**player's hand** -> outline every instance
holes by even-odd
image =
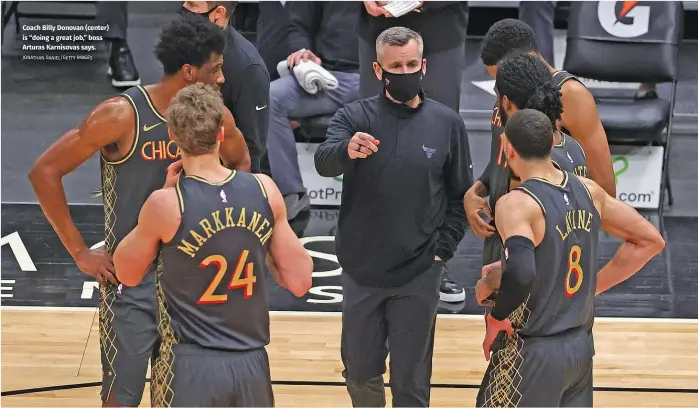
[[[509,319],[505,319],[501,321],[497,320],[490,315],[489,313],[486,317],[486,334],[485,338],[483,342],[483,349],[485,356],[485,358],[488,362],[490,359],[491,349],[492,345],[500,331],[505,331],[509,335],[513,335],[513,328]]]
[[[80,270],[84,273],[93,277],[102,285],[108,282],[117,286],[118,282],[115,276],[115,271],[111,255],[106,250],[103,246],[95,249],[87,249],[81,252],[75,257],[75,261]]]
[[[491,210],[487,201],[485,198],[478,196],[473,189],[469,189],[464,196],[464,208],[468,222],[474,234],[481,238],[488,238],[494,235],[495,228],[482,218],[480,214],[481,212],[491,220],[492,218]]]
[[[476,298],[479,305],[489,307],[494,307],[494,301],[487,299],[494,293],[494,289],[489,286],[484,279],[480,279],[477,283],[475,290]]]
[[[378,1],[363,1],[365,9],[369,15],[376,17],[383,15],[388,12],[386,12],[382,7],[385,3],[386,2]]]
[[[363,159],[378,151],[379,140],[366,133],[361,132],[357,132],[350,140],[347,148],[349,157],[353,160],[358,158]]]
[[[167,174],[165,183],[163,188],[173,187],[176,185],[181,173],[183,169],[183,163],[181,159],[176,162],[172,163],[166,170]]]
[[[500,275],[498,281],[497,279],[498,283],[501,279],[501,271],[502,267],[501,260],[496,262],[483,266],[481,272],[481,278],[485,278],[486,277],[492,273],[497,273]]]
[[[317,64],[321,64],[321,59],[311,51],[306,49],[302,49],[290,54],[287,58],[287,65],[290,69],[300,64],[301,62],[311,60]]]

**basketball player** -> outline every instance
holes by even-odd
[[[154,273],[149,274],[137,288],[123,288],[115,277],[111,255],[121,239],[136,225],[140,208],[150,194],[164,183],[167,167],[181,157],[180,149],[168,138],[166,121],[161,113],[167,109],[173,96],[189,83],[202,82],[218,88],[224,80],[221,71],[225,36],[217,26],[197,19],[178,19],[164,28],[154,52],[164,67],[164,77],[154,85],[129,89],[120,95],[106,100],[93,109],[81,125],[70,130],[48,148],[38,159],[29,176],[43,211],[80,270],[96,279],[100,284],[100,340],[103,374],[101,398],[105,406],[138,406],[142,398],[148,363],[156,338]],[[105,215],[105,248],[89,249],[72,220],[61,179],[97,153],[101,152],[102,191]],[[226,112],[225,123],[226,135],[220,151],[221,157],[230,168],[249,171],[250,160],[247,148],[231,114]]]
[[[558,129],[557,125],[561,119],[563,111],[560,88],[554,82],[546,66],[541,60],[530,54],[516,54],[505,59],[498,64],[495,87],[502,124],[506,125],[506,119],[521,109],[528,108],[542,112],[550,119],[554,132],[554,145],[551,153],[553,162],[561,169],[582,177],[589,177],[585,153],[580,144],[574,139]],[[515,174],[511,174],[513,188],[520,181]]]
[[[523,21],[512,19],[507,19],[496,22],[487,32],[481,50],[481,58],[491,76],[497,77],[497,64],[514,50],[532,54],[544,63],[562,92],[563,111],[560,122],[562,130],[579,142],[585,152],[590,175],[606,192],[615,197],[615,182],[610,153],[605,133],[598,116],[593,96],[574,76],[564,71],[559,71],[545,62],[538,52],[533,30]],[[496,215],[492,213],[497,200],[510,189],[510,173],[501,149],[503,126],[500,106],[495,104],[492,117],[492,136],[490,161],[484,172],[468,191],[463,199],[467,218],[475,235],[485,239],[483,251],[483,266],[498,261],[501,255],[501,242],[495,230],[493,219]],[[489,218],[489,223],[481,217],[480,212]],[[489,202],[485,200],[489,195]]]
[[[496,209],[496,225],[504,245],[503,271],[496,304],[487,318],[487,331],[483,346],[486,359],[490,360],[477,399],[477,406],[593,406],[592,374],[594,350],[592,335],[595,295],[628,279],[664,248],[664,241],[655,227],[631,207],[610,196],[595,182],[558,169],[552,162],[550,146],[553,142],[553,130],[549,118],[539,111],[524,109],[512,115],[505,128],[504,153],[508,163],[523,183],[499,199]],[[613,259],[598,271],[598,244],[599,230],[603,230],[624,240]],[[501,330],[507,333],[503,346],[490,356],[492,343]]]
[[[529,54],[514,53],[509,57],[505,58],[498,65],[495,87],[502,123],[506,124],[506,119],[524,107],[540,111],[548,117],[554,130],[552,150],[551,154],[553,163],[559,168],[582,177],[588,177],[585,154],[582,148],[574,139],[557,129],[557,125],[562,113],[561,94],[559,88],[554,82],[544,63],[539,59]],[[476,296],[481,305],[492,306],[492,302],[486,302],[478,295],[482,293],[490,293],[493,288],[486,285],[491,283],[486,277],[488,272],[495,268],[500,268],[500,259],[496,259],[493,263],[487,264],[483,267],[483,278],[476,287]],[[519,185],[521,181],[515,174],[511,174],[510,187],[513,188]]]
[[[195,84],[181,90],[174,98],[165,114],[170,135],[182,151],[183,171],[170,171],[163,188],[152,193],[141,209],[137,225],[119,244],[114,255],[117,278],[125,285],[136,286],[145,275],[154,259],[158,258],[157,281],[161,342],[159,356],[153,367],[151,401],[153,407],[172,406],[274,406],[266,346],[269,342],[269,311],[264,263],[269,258],[272,273],[278,283],[300,298],[310,289],[313,262],[287,222],[283,196],[268,176],[232,171],[220,164],[219,150],[224,137],[225,107],[219,94],[209,86]]]

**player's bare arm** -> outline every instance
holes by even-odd
[[[595,182],[588,179],[580,178],[588,187],[601,218],[601,229],[625,241],[619,248],[613,258],[599,272],[597,276],[596,294],[597,295],[626,280],[635,274],[652,258],[664,249],[665,243],[659,231],[633,208],[609,195]]]
[[[63,177],[73,171],[79,166],[108,145],[117,145],[118,152],[109,152],[116,158],[125,156],[132,147],[135,118],[133,111],[126,99],[117,97],[104,101],[92,110],[80,126],[70,130],[53,143],[36,161],[29,174],[29,178],[43,211],[65,247],[83,272],[94,277],[101,283],[107,281],[116,284],[111,258],[104,249],[90,250],[72,221],[62,181]]]
[[[269,268],[276,282],[298,297],[305,295],[312,285],[312,277],[313,263],[312,259],[290,226],[287,220],[285,203],[277,186],[268,176],[261,174],[255,174],[263,183],[275,220],[274,231],[270,241],[270,245],[267,258]]]
[[[486,238],[491,237],[494,233],[496,229],[481,217],[480,212],[492,220],[491,209],[490,211],[489,204],[485,198],[488,193],[487,189],[481,180],[476,180],[474,184],[469,188],[464,197],[464,208],[468,222],[474,234],[481,238]]]
[[[141,209],[137,225],[119,244],[114,253],[114,265],[117,271],[116,275],[120,282],[127,286],[137,286],[148,271],[151,264],[157,255],[161,242],[169,243],[176,233],[181,221],[181,215],[178,198],[174,187],[168,187],[152,192]]]
[[[486,360],[490,358],[491,347],[500,330],[512,335],[514,330],[508,316],[525,301],[530,292],[536,278],[535,248],[542,241],[545,231],[545,222],[543,214],[537,203],[526,194],[515,189],[498,200],[495,211],[498,215],[495,220],[498,231],[504,244],[506,259],[505,269],[501,273],[501,280],[497,301],[490,314],[486,318],[486,334],[483,343],[483,350]]]
[[[519,236],[531,240],[536,247],[542,241],[545,229],[545,221],[539,205],[529,195],[517,190],[513,190],[498,200],[496,206],[498,217],[495,221],[503,243],[506,243],[509,238]],[[502,273],[501,262],[483,266],[482,277],[476,286],[476,296],[479,303],[483,305],[490,304],[486,300],[492,293],[498,291],[501,285]],[[500,220],[499,212],[502,211]]]
[[[219,153],[226,167],[240,171],[247,172],[251,172],[251,161],[249,151],[246,143],[241,131],[237,128],[235,120],[229,110],[225,108],[225,115],[223,123],[224,131],[224,139],[221,144]]]
[[[562,87],[562,102],[564,109],[561,120],[562,126],[568,130],[573,138],[581,145],[586,155],[587,165],[591,179],[595,181],[611,196],[616,197],[616,187],[611,156],[606,134],[600,121],[593,96],[583,85],[576,81],[567,81]]]

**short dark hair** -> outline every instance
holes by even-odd
[[[481,47],[480,56],[483,62],[487,66],[494,66],[506,56],[512,50],[517,49],[526,52],[537,51],[537,45],[534,32],[530,26],[522,21],[515,19],[505,19],[499,21],[492,25],[486,34]]]
[[[226,40],[223,29],[203,19],[190,16],[177,17],[162,29],[159,41],[155,48],[156,57],[162,63],[165,75],[172,75],[178,72],[184,64],[189,64],[199,67],[206,63],[214,53],[222,54],[225,48]]]
[[[505,135],[516,152],[525,160],[539,160],[549,158],[551,154],[553,139],[553,129],[546,115],[539,111],[531,109],[524,109],[517,112],[509,118],[505,127]]]
[[[211,8],[221,6],[225,8],[226,12],[225,17],[229,17],[232,16],[239,2],[235,1],[208,1],[207,4],[209,4],[209,8]]]
[[[530,108],[544,113],[549,118],[554,130],[563,111],[560,88],[553,81],[553,77],[545,64],[538,57],[528,54],[520,54],[505,58],[498,65],[495,87],[500,98],[506,97],[519,109]]]

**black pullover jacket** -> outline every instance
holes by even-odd
[[[465,233],[466,221],[463,205],[463,196],[473,182],[472,169],[468,138],[464,123],[460,116],[444,105],[422,96],[423,102],[415,109],[390,101],[384,94],[352,103],[336,111],[327,132],[327,140],[320,145],[314,157],[317,171],[321,176],[334,177],[343,174],[343,191],[335,243],[338,260],[345,273],[360,285],[372,287],[394,287],[403,285],[429,269],[436,255],[445,261],[451,259]],[[364,159],[351,160],[348,154],[348,143],[356,132],[364,132],[379,140],[378,151]]]

